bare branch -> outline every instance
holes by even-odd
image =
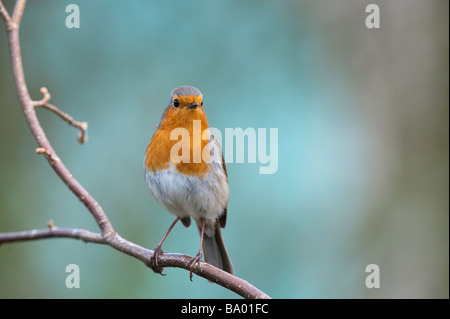
[[[149,267],[151,258],[154,252],[128,241],[117,234],[105,238],[100,234],[81,229],[58,228],[49,222],[49,229],[35,230],[18,232],[0,233],[0,244],[7,243],[27,241],[50,238],[70,238],[79,239],[87,243],[107,244],[115,249],[140,260]],[[210,281],[218,284],[246,298],[261,299],[266,299],[270,298],[269,296],[253,286],[246,281],[221,270],[205,262],[201,262],[192,269],[192,272]],[[161,267],[175,267],[190,270],[188,265],[192,257],[180,254],[169,253],[165,253],[159,256],[158,262]]]
[[[97,233],[93,233],[87,230],[80,229],[60,228],[55,228],[51,229],[35,230],[18,232],[0,233],[0,243],[8,243],[41,239],[60,237],[80,239],[86,242],[105,244],[105,241],[101,235]]]
[[[59,228],[53,225],[52,220],[47,223],[48,229],[6,233],[0,233],[0,244],[58,237],[80,239],[86,242],[108,245],[115,249],[140,260],[150,268],[150,261],[153,256],[154,252],[128,241],[117,234],[102,208],[98,203],[72,175],[55,152],[39,122],[36,112],[36,107],[43,107],[55,113],[71,125],[80,129],[79,141],[85,141],[87,123],[74,121],[72,117],[47,102],[52,98],[45,87],[40,92],[45,96],[39,101],[33,101],[29,94],[24,75],[19,38],[19,26],[27,0],[17,0],[12,19],[0,1],[0,13],[7,27],[7,31],[13,75],[19,99],[28,125],[38,145],[37,153],[44,155],[55,172],[80,201],[84,204],[98,224],[102,234],[94,233],[81,229]],[[271,298],[245,281],[204,262],[200,262],[193,267],[192,272],[237,293],[246,298]],[[189,262],[193,257],[179,254],[163,253],[158,260],[161,267],[177,267],[189,270]]]
[[[29,94],[25,79],[21,54],[19,36],[19,27],[7,30],[13,74],[19,99],[27,122],[32,134],[36,140],[39,147],[46,151],[41,154],[45,154],[47,159],[56,173],[67,186],[88,209],[101,229],[102,235],[106,237],[114,233],[114,230],[106,215],[101,207],[97,202],[73,176],[62,161],[55,161],[55,158],[59,158],[56,154],[38,120],[35,109],[35,104],[40,103],[32,100]],[[13,20],[19,23],[23,12],[26,1],[18,0],[14,10]],[[50,98],[44,93],[44,101]]]
[[[26,3],[26,0],[17,0],[16,3],[13,13],[13,15],[12,20],[17,24],[17,28],[20,24],[21,20],[25,7]]]

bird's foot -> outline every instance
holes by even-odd
[[[149,265],[154,272],[164,276],[167,274],[163,274],[162,272],[164,268],[159,266],[158,263],[158,259],[160,255],[164,254],[164,251],[160,248],[162,247],[158,245],[154,250],[154,253],[150,260],[150,265]]]
[[[192,272],[195,266],[201,262],[202,260],[202,254],[201,250],[200,250],[197,255],[190,260],[187,265],[187,266],[190,270],[189,276],[191,281],[192,281],[192,276],[193,278]]]

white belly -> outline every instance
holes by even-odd
[[[196,176],[190,176],[179,173],[173,164],[169,169],[153,172],[148,171],[144,164],[146,182],[152,194],[158,203],[162,206],[169,212],[180,218],[187,217],[192,217],[198,224],[202,218],[206,221],[206,227],[205,231],[209,236],[214,230],[214,224],[216,219],[221,216],[228,204],[229,192],[227,180],[223,169],[213,169],[209,170],[205,178],[200,178]],[[210,165],[222,165],[219,163],[213,163]]]

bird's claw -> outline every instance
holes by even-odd
[[[164,252],[161,248],[160,246],[157,246],[154,251],[154,253],[152,257],[151,256],[150,265],[151,269],[156,273],[160,274],[160,275],[164,276],[167,275],[162,273],[162,272],[164,268],[159,266],[158,263],[158,259],[160,255],[164,254]]]
[[[190,280],[192,281],[193,274],[192,273],[195,266],[201,262],[202,258],[202,253],[200,250],[197,255],[190,260],[187,265],[187,266],[190,270],[189,275]]]

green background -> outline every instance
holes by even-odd
[[[76,141],[76,130],[46,110],[38,110],[39,119],[57,153],[69,169],[103,207],[117,232],[127,239],[152,250],[174,219],[154,201],[145,184],[142,169],[144,151],[174,87],[193,84],[203,92],[209,124],[218,128],[278,128],[278,171],[272,175],[259,175],[259,164],[227,163],[230,191],[228,223],[223,235],[237,274],[274,298],[449,298],[449,100],[448,1],[383,1],[267,1],[70,1],[40,0],[27,3],[20,32],[25,75],[32,98],[40,99],[39,87],[46,86],[52,95],[51,102],[78,120],[89,122],[89,142],[80,146]],[[186,270],[166,269],[167,277],[156,275],[141,262],[105,246],[68,239],[53,239],[0,246],[0,298],[233,298],[238,296],[197,276],[190,282]],[[4,23],[0,23],[0,233],[43,228],[51,218],[57,226],[98,230],[93,218],[51,170],[46,160],[35,152],[36,144],[24,120],[13,82]],[[178,224],[163,247],[166,251],[195,255],[199,245],[198,230],[185,228]],[[381,29],[366,29],[366,7],[370,2],[379,4]],[[80,5],[80,29],[65,28],[66,7],[69,3]],[[66,289],[67,264],[78,264],[81,272],[80,289]],[[381,274],[380,289],[366,289],[367,264],[378,264]],[[3,0],[11,12],[13,1]]]

